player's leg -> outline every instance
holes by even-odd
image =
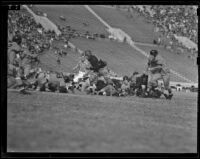
[[[162,76],[163,80],[164,88],[164,94],[167,99],[171,99],[173,95],[172,92],[171,88],[170,87],[170,74],[168,73]],[[168,91],[168,96],[167,94]]]
[[[81,91],[84,92],[85,92],[85,91],[90,85],[89,79],[86,80],[86,81],[82,83],[82,86]]]
[[[160,73],[156,73],[154,74],[150,73],[148,76],[147,92],[147,93],[151,92],[149,91],[152,90],[153,87],[157,87],[158,85],[158,80],[161,79],[162,79],[162,75]]]

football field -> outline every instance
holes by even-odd
[[[8,91],[7,120],[7,140],[8,152],[97,152],[125,152],[136,153],[140,152],[159,153],[180,153],[197,152],[197,93],[175,93],[174,97],[171,101],[163,98],[159,99],[142,98],[134,97],[109,97],[99,96],[81,95],[77,93],[76,95],[67,94],[32,92],[32,95],[22,95],[15,91]]]

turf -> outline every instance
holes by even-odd
[[[138,152],[145,153],[147,152],[152,153],[184,153],[197,152],[197,98],[195,93],[182,93],[176,94],[174,98],[170,101],[163,99],[156,100],[131,97],[120,98],[83,95],[76,95],[49,93],[45,93],[35,92],[30,95],[21,95],[17,92],[8,91],[8,97],[7,138],[8,152],[127,152],[134,153]]]

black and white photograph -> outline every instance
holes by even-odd
[[[22,4],[19,10],[8,9],[7,30],[7,130],[7,152],[28,153],[52,152],[61,153],[183,153],[197,153],[197,129],[198,107],[198,67],[197,63],[198,51],[198,18],[197,11],[198,5],[91,5],[56,5]]]

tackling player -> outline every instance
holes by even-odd
[[[164,93],[163,91],[164,96],[168,99],[171,99],[173,95],[170,86],[170,71],[166,64],[165,60],[159,55],[157,50],[151,50],[149,55],[146,69],[148,73],[148,77],[147,94],[148,94],[153,87],[155,87],[154,88],[158,86],[158,80],[162,79],[163,80],[164,88]],[[167,93],[168,91],[168,95]]]

